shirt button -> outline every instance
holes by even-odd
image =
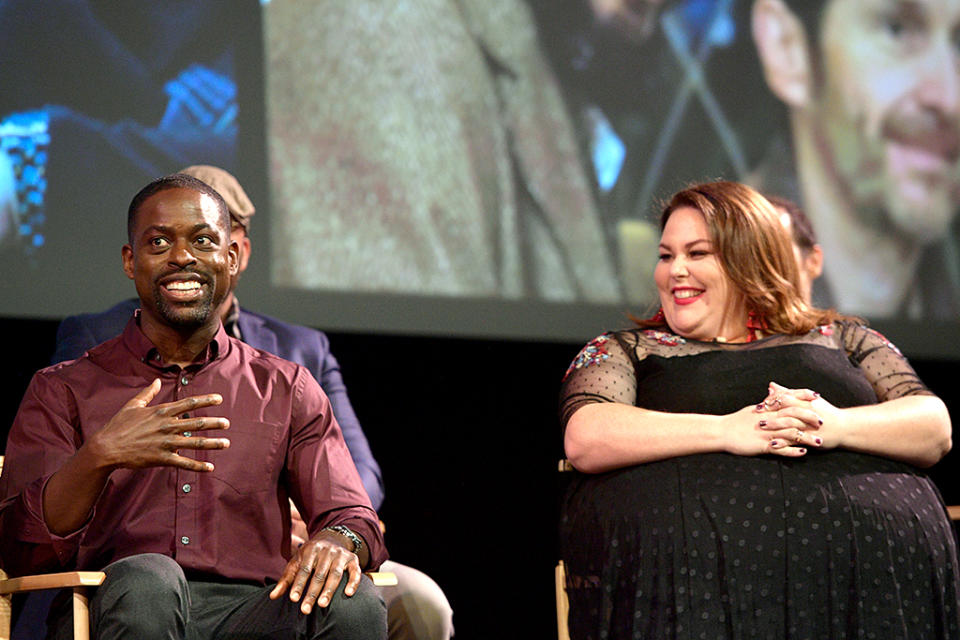
[[[182,536],[181,539],[181,543],[184,545],[188,545],[190,542],[190,538],[187,536]]]
[[[180,383],[185,386],[189,384],[189,380],[186,376],[182,376],[180,380]]]
[[[191,485],[189,484],[185,484],[181,487],[184,493],[189,493],[192,489]]]

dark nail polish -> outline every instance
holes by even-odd
[[[767,421],[766,420],[763,420],[759,421],[759,426],[762,427],[766,426],[767,425]]]

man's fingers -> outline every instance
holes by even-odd
[[[319,543],[315,540],[305,544],[288,564],[280,581],[290,586],[289,597],[291,601],[300,603],[301,613],[309,614],[314,606],[325,607],[329,606],[335,593],[343,579],[345,572],[349,574],[344,590],[346,595],[354,595],[363,575],[355,555],[338,546],[325,542]],[[279,597],[287,589],[279,583],[270,594],[271,598]]]
[[[221,404],[223,400],[221,394],[214,393],[205,395],[193,396],[162,404],[155,407],[159,415],[178,415],[197,409]],[[125,408],[147,407],[159,393],[162,386],[160,378],[156,378],[146,387],[140,391],[126,403]]]
[[[318,574],[315,574],[308,595],[307,604],[314,601],[308,597],[316,592],[320,597],[315,597],[317,606],[323,608],[329,605],[332,600],[333,596],[343,577],[344,569],[342,565],[335,564],[330,567],[325,576],[321,578]],[[301,607],[304,613],[309,613],[309,609],[305,610]]]
[[[231,442],[226,438],[214,438],[195,436],[181,436],[171,440],[170,447],[174,450],[182,449],[205,450],[216,450],[229,448]]]
[[[192,396],[160,405],[157,406],[162,414],[179,415],[197,409],[222,404],[222,395],[214,393],[205,395],[196,396]]]
[[[275,600],[281,597],[286,591],[292,582],[292,577],[296,570],[291,567],[292,560],[286,566],[283,574],[269,595],[270,599]]]
[[[359,566],[359,563],[351,563],[347,565],[348,576],[348,580],[344,592],[347,597],[354,595],[362,579],[363,573]]]
[[[179,432],[187,432],[215,430],[224,430],[229,428],[230,424],[228,418],[204,416],[203,417],[187,418],[182,418],[176,421],[176,430]]]
[[[292,563],[299,557],[299,562],[291,568],[293,572],[290,590],[290,599],[295,602],[300,601],[309,579],[313,573],[317,562],[317,552],[314,546],[309,544],[300,548],[299,555],[295,555],[291,562]]]
[[[201,472],[210,472],[214,470],[214,465],[210,462],[200,461],[173,453],[169,459],[169,466],[177,467],[188,471]]]
[[[155,378],[149,385],[137,393],[131,400],[127,402],[125,406],[130,407],[145,407],[154,399],[161,389],[161,382],[160,378]]]

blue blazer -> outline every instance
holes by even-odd
[[[379,510],[384,498],[384,489],[381,472],[350,401],[336,359],[330,351],[328,338],[323,332],[241,309],[238,322],[245,343],[297,363],[309,369],[328,397],[352,457],[374,508]],[[88,349],[120,334],[139,305],[139,300],[131,299],[120,303],[104,312],[71,316],[63,320],[57,329],[56,348],[52,363],[78,358]]]

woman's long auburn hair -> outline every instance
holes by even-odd
[[[799,269],[794,256],[789,233],[783,225],[776,210],[759,192],[744,184],[728,181],[718,181],[692,185],[675,194],[665,206],[660,217],[661,233],[674,210],[685,207],[694,208],[704,216],[720,265],[735,287],[744,295],[747,310],[757,318],[767,333],[803,334],[818,326],[831,323],[840,317],[834,310],[824,310],[812,307],[800,296]],[[668,327],[660,314],[649,319],[635,321],[643,328]]]

